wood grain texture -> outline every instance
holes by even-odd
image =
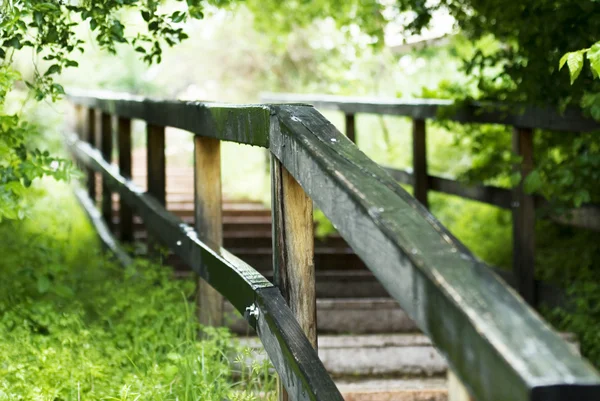
[[[194,136],[194,149],[195,160],[194,177],[195,187],[194,191],[195,201],[195,226],[200,240],[208,245],[214,250],[218,252],[222,245],[223,240],[222,227],[222,198],[221,175],[220,141],[213,138]],[[200,323],[204,325],[223,326],[223,297],[203,279],[199,278],[197,284],[197,302]]]
[[[535,280],[535,205],[533,196],[525,193],[522,182],[533,169],[533,131],[529,129],[515,128],[513,132],[513,152],[522,157],[522,162],[515,167],[515,171],[521,173],[522,181],[513,191],[513,270],[516,281],[516,287],[523,298],[531,305],[536,305]]]
[[[82,163],[101,173],[111,189],[119,194],[122,200],[134,208],[154,235],[179,256],[198,274],[230,301],[233,306],[240,312],[257,332],[275,368],[293,399],[297,401],[313,400],[320,401],[343,401],[342,397],[318,357],[277,288],[276,288],[254,269],[221,247],[217,253],[208,245],[200,241],[195,230],[170,213],[152,197],[145,193],[131,181],[120,175],[117,169],[104,161],[100,153],[72,135],[67,141],[72,154]]]
[[[428,199],[428,190],[429,184],[427,168],[426,135],[426,129],[425,120],[417,119],[413,119],[412,133],[413,167],[413,177],[414,181],[413,192],[414,196],[425,208],[429,208]]]
[[[581,399],[592,400],[600,396],[600,376],[588,363],[576,355],[562,339],[545,324],[535,312],[486,266],[479,261],[424,208],[409,195],[379,166],[362,153],[328,121],[311,107],[283,105],[275,107],[278,122],[273,122],[270,137],[271,150],[330,220],[387,290],[444,355],[451,367],[478,401],[510,400],[515,401],[538,401],[543,393],[558,400]]]
[[[111,163],[113,141],[112,118],[110,114],[105,113],[101,113],[101,128],[100,149],[103,156],[107,162]],[[112,224],[112,194],[106,183],[102,179],[102,195],[101,208],[102,216],[110,231]]]
[[[276,158],[271,156],[271,181],[273,224],[272,224],[274,280],[293,313],[304,333],[313,347],[317,348],[316,283],[315,282],[313,210],[311,201],[302,188]],[[279,400],[288,401],[288,396],[283,387],[280,387]]]
[[[132,141],[131,120],[127,118],[119,117],[117,121],[118,149],[118,159],[119,171],[121,175],[128,179],[132,178]],[[128,242],[132,242],[134,238],[133,235],[134,230],[133,221],[133,212],[130,206],[124,202],[120,200],[119,209],[119,218],[121,241]]]

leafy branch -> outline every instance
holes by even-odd
[[[573,84],[580,74],[584,65],[584,55],[589,60],[592,73],[595,78],[600,78],[600,40],[588,48],[566,53],[563,55],[559,62],[559,69],[562,69],[565,64],[567,65],[570,74],[571,84]]]
[[[84,52],[84,42],[75,29],[82,23],[87,23],[94,34],[94,41],[103,49],[115,55],[118,45],[131,45],[147,64],[160,63],[163,45],[175,46],[189,37],[180,25],[190,19],[203,19],[205,5],[210,3],[222,6],[228,4],[228,0],[174,0],[184,4],[177,10],[169,13],[161,12],[161,1],[133,0],[74,1],[56,0],[14,0],[0,4],[0,220],[21,218],[25,216],[23,199],[35,179],[47,176],[66,181],[72,176],[73,166],[70,161],[55,157],[31,145],[31,139],[38,135],[38,129],[22,112],[7,114],[7,98],[10,93],[19,91],[18,87],[25,87],[30,98],[40,101],[47,99],[55,102],[65,94],[63,86],[55,80],[65,69],[78,67],[77,56]],[[14,67],[14,54],[30,49],[33,55],[34,73],[26,80]],[[145,31],[128,37],[123,17],[127,11],[139,12],[145,24]],[[49,64],[43,72],[38,69],[38,60],[43,60]]]

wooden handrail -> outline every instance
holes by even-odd
[[[474,257],[417,201],[405,192],[389,174],[361,152],[327,120],[312,107],[299,105],[241,106],[136,99],[128,100],[113,94],[99,99],[74,96],[72,102],[90,107],[114,107],[111,112],[121,116],[126,111],[168,108],[160,119],[163,126],[192,127],[193,134],[266,147],[292,180],[288,186],[303,190],[336,226],[340,233],[394,298],[438,348],[477,401],[514,400],[518,401],[565,400],[600,400],[600,376],[589,364],[575,353],[508,285]],[[341,399],[310,343],[278,290],[253,269],[222,249],[213,249],[150,196],[142,192],[117,172],[99,153],[84,142],[71,138],[71,148],[79,161],[101,173],[109,186],[121,195],[121,199],[135,208],[149,228],[213,287],[227,298],[255,327],[292,400],[316,399],[323,400]],[[285,227],[287,217],[283,216],[285,235],[277,235],[295,258],[298,249],[310,249],[301,244],[288,244],[302,228]],[[281,203],[286,189],[274,192],[274,204]],[[301,202],[292,201],[292,214],[301,209]],[[300,274],[301,286],[311,281]],[[280,263],[280,269],[294,264]],[[202,131],[210,125],[214,131]],[[301,305],[291,305],[296,312]]]
[[[320,361],[317,354],[303,332],[278,289],[250,266],[222,248],[216,250],[201,241],[193,228],[188,226],[165,209],[163,205],[144,192],[131,181],[120,175],[117,169],[105,160],[99,152],[74,136],[70,136],[67,140],[71,152],[78,160],[101,174],[107,185],[114,191],[141,216],[150,231],[184,261],[211,286],[228,299],[256,331],[283,383],[293,400],[318,400],[325,401],[334,400],[343,401],[342,397]]]
[[[355,126],[355,113],[364,113],[393,115],[413,118],[413,171],[386,168],[400,182],[413,184],[415,198],[428,208],[428,192],[432,190],[482,202],[512,210],[513,236],[513,271],[516,287],[524,298],[532,305],[538,305],[541,299],[535,290],[535,207],[546,204],[545,199],[525,193],[522,182],[533,168],[534,151],[533,146],[534,129],[547,129],[556,131],[579,132],[600,130],[600,123],[583,116],[581,110],[571,108],[561,114],[549,108],[487,103],[476,103],[458,106],[451,100],[433,99],[410,99],[351,97],[324,95],[307,95],[280,93],[266,93],[261,95],[262,101],[286,103],[308,103],[318,108],[343,112],[346,120],[346,135],[355,143],[359,135]],[[425,120],[438,118],[464,123],[500,124],[513,126],[513,152],[522,158],[523,162],[515,166],[515,172],[521,173],[522,181],[516,188],[510,189],[479,185],[466,185],[458,181],[428,174],[426,151],[426,129]],[[593,205],[586,205],[560,216],[548,215],[556,222],[582,228],[600,231],[600,207]]]
[[[600,130],[600,123],[583,115],[580,109],[569,108],[562,114],[551,108],[520,105],[508,105],[478,102],[457,108],[453,100],[439,99],[407,99],[372,97],[354,97],[311,94],[307,95],[283,93],[262,93],[261,102],[272,103],[292,103],[309,104],[319,109],[330,110],[337,110],[349,115],[361,113],[403,116],[421,120],[428,119],[438,119],[442,113],[444,119],[464,123],[493,124],[509,125],[524,128],[571,132],[586,132]]]

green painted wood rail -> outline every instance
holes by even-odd
[[[233,304],[255,328],[289,395],[292,400],[342,400],[340,395],[315,352],[314,273],[311,251],[312,224],[306,218],[314,202],[336,226],[340,233],[389,292],[437,347],[474,398],[479,401],[595,401],[600,399],[600,377],[590,364],[576,354],[506,283],[480,262],[437,221],[421,204],[402,189],[391,175],[361,152],[354,144],[310,105],[252,105],[244,106],[191,102],[160,101],[109,93],[73,93],[68,97],[76,107],[79,116],[91,115],[91,109],[122,119],[143,119],[150,125],[183,128],[194,135],[266,147],[273,157],[274,262],[277,287],[271,284],[255,270],[216,244],[200,241],[201,233],[186,225],[164,209],[160,190],[142,192],[95,148],[95,135],[82,139],[76,135],[68,136],[68,144],[73,154],[83,166],[101,174],[107,187],[120,194],[121,201],[137,211],[155,237],[184,259],[200,276]],[[78,119],[74,126],[77,133],[95,132],[85,128],[85,119]],[[197,205],[209,201],[197,190]],[[161,146],[164,141],[147,141],[152,146]],[[164,155],[164,147],[148,153]],[[156,157],[159,166],[164,158]]]
[[[512,190],[486,185],[466,185],[458,181],[428,174],[426,145],[426,120],[442,118],[462,123],[499,124],[513,127],[513,152],[523,158],[522,163],[514,168],[524,177],[533,169],[534,161],[533,137],[535,128],[557,131],[557,135],[581,132],[600,131],[600,123],[582,115],[581,110],[567,109],[562,115],[548,108],[475,103],[467,106],[457,107],[452,100],[430,99],[395,99],[317,95],[304,95],[280,93],[265,93],[260,98],[266,102],[303,103],[313,105],[319,109],[341,111],[345,116],[347,137],[356,142],[369,141],[367,137],[359,136],[355,124],[355,115],[361,113],[410,117],[413,123],[413,166],[412,171],[389,168],[385,168],[398,182],[413,186],[415,198],[428,207],[428,191],[435,191],[470,199],[513,211],[513,271],[511,282],[528,302],[535,306],[542,302],[541,283],[535,281],[535,209],[547,203],[543,198],[526,194],[521,184]],[[562,223],[600,231],[600,207],[592,205],[570,210],[570,218],[556,215],[555,220]]]

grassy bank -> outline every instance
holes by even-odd
[[[0,223],[0,270],[2,277],[0,284],[0,400],[220,400],[227,398],[234,400],[253,400],[257,390],[267,390],[275,384],[265,368],[260,366],[245,368],[243,372],[233,372],[231,360],[243,357],[243,351],[236,348],[229,332],[224,329],[206,331],[206,338],[202,341],[196,341],[199,330],[192,301],[194,286],[192,281],[170,279],[171,273],[168,268],[140,260],[125,270],[102,254],[92,230],[66,185],[47,181],[39,189],[28,220]]]

